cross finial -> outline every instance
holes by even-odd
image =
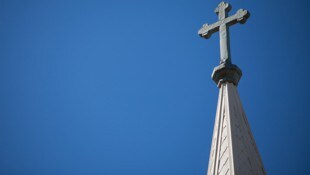
[[[220,39],[220,65],[215,68],[212,74],[212,78],[216,83],[219,88],[223,82],[229,82],[233,83],[237,85],[242,75],[242,71],[235,65],[231,63],[230,49],[229,34],[229,27],[237,23],[241,23],[241,24],[245,23],[250,15],[247,10],[239,9],[233,16],[228,16],[228,13],[231,9],[231,5],[225,2],[221,2],[214,11],[218,15],[219,21],[216,22],[210,25],[205,23],[202,28],[199,30],[198,34],[202,37],[207,39],[210,38],[213,33],[219,31]]]
[[[212,34],[218,31],[219,31],[220,39],[220,51],[221,55],[220,59],[220,63],[228,64],[231,63],[230,49],[229,34],[229,27],[237,23],[241,23],[241,24],[245,23],[247,19],[250,15],[248,11],[247,10],[239,9],[235,15],[231,16],[228,17],[228,13],[231,9],[231,5],[225,2],[221,2],[215,10],[215,13],[218,14],[219,21],[216,22],[210,25],[208,24],[204,24],[202,28],[199,30],[198,34],[202,37],[206,38],[206,39],[210,38]]]

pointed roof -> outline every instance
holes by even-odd
[[[220,89],[217,110],[210,155],[208,171],[207,175],[266,175],[255,141],[251,132],[250,127],[243,109],[236,86],[232,83],[226,82],[220,85]]]

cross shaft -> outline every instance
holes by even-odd
[[[219,21],[216,22],[210,25],[208,24],[204,24],[202,28],[199,30],[198,34],[202,37],[207,39],[211,37],[212,34],[219,31],[220,41],[220,63],[227,63],[231,63],[230,48],[230,46],[229,27],[237,23],[239,23],[244,24],[250,15],[248,11],[247,10],[239,9],[234,15],[227,17],[228,13],[231,9],[231,8],[230,4],[223,2],[221,2],[215,10],[215,13],[219,14],[218,15]]]

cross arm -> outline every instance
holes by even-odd
[[[204,24],[200,30],[198,32],[199,36],[207,39],[211,37],[214,32],[215,34],[218,30],[219,32],[219,28],[221,24],[221,21],[219,21],[215,23],[210,25],[206,23],[207,24]]]
[[[248,18],[249,18],[250,14],[247,10],[239,9],[236,13],[235,15],[229,17],[216,22],[210,25],[208,24],[204,24],[202,28],[198,31],[199,36],[200,36],[207,39],[211,37],[212,34],[218,31],[219,31],[220,26],[225,24],[230,27],[231,26],[237,23],[239,23],[244,24]]]

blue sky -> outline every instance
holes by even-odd
[[[214,23],[217,19],[214,9],[220,1],[200,0],[112,1],[30,1],[0,0],[0,174],[8,175],[93,174],[116,175],[126,174],[133,175],[203,175],[207,169],[218,93],[218,89],[210,77],[212,70],[219,62],[219,46],[218,33],[208,40],[200,38],[196,33],[203,23]],[[231,39],[232,61],[242,69],[244,74],[238,87],[241,98],[266,169],[268,174],[308,174],[309,142],[309,81],[309,18],[308,3],[304,0],[287,1],[271,1],[267,0],[251,1],[231,0],[233,15],[240,7],[251,11],[251,16],[245,25],[236,25],[231,28]]]

